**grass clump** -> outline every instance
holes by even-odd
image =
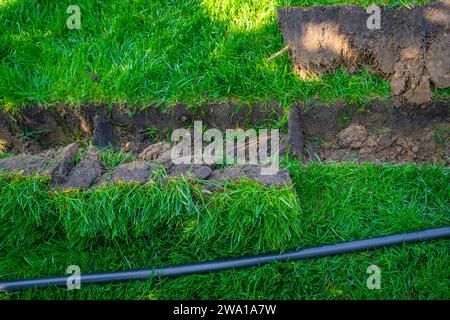
[[[163,185],[151,183],[143,187],[137,184],[124,184],[83,191],[49,192],[48,181],[39,181],[20,176],[3,177],[4,188],[0,195],[0,199],[5,200],[0,207],[5,224],[1,238],[13,243],[20,241],[34,241],[30,238],[13,237],[9,232],[16,228],[18,234],[26,234],[34,228],[40,228],[40,235],[45,236],[61,233],[71,241],[81,246],[89,244],[91,240],[104,242],[121,241],[128,243],[140,237],[161,237],[156,232],[179,228],[187,242],[200,244],[213,239],[217,241],[221,239],[233,248],[241,248],[245,237],[245,244],[255,234],[255,230],[264,230],[265,234],[254,238],[252,243],[258,251],[279,249],[291,232],[298,233],[300,226],[298,219],[300,209],[294,191],[289,188],[267,188],[251,182],[230,183],[225,185],[223,190],[210,196],[205,196],[200,185],[192,185],[183,180],[172,180]],[[14,202],[20,194],[24,199],[19,202],[19,210],[14,209]],[[257,206],[248,200],[254,198],[257,193],[261,202]],[[268,224],[273,228],[265,228]]]
[[[110,148],[100,149],[100,161],[110,170],[111,170],[120,165],[127,162],[134,160],[135,156],[134,154],[120,150],[114,150]]]

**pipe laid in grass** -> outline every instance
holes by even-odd
[[[110,282],[114,282],[134,280],[144,280],[153,277],[171,277],[220,271],[257,266],[277,261],[291,261],[330,256],[351,252],[373,249],[405,243],[411,243],[450,238],[450,226],[431,229],[408,233],[397,234],[362,240],[353,241],[302,249],[281,254],[272,254],[237,258],[226,260],[213,261],[175,266],[162,267],[153,269],[148,269],[114,272],[83,274],[80,275],[80,281],[81,285]],[[15,291],[34,288],[40,288],[52,286],[67,286],[68,276],[41,278],[3,282],[0,282],[0,291]]]

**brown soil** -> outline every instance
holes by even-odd
[[[450,158],[449,140],[450,130],[449,102],[434,102],[426,104],[423,108],[415,109],[408,105],[393,99],[392,101],[375,101],[364,107],[342,103],[326,105],[320,103],[298,104],[294,107],[288,121],[288,136],[282,136],[281,152],[289,149],[291,153],[307,161],[363,161],[401,163],[409,162],[422,163],[438,163],[448,166]],[[17,172],[50,176],[55,187],[64,189],[97,187],[121,181],[143,183],[151,181],[153,174],[159,172],[158,168],[165,167],[168,177],[181,177],[195,181],[208,180],[215,183],[244,178],[256,181],[262,184],[278,186],[292,184],[288,172],[282,168],[274,175],[262,175],[260,166],[245,165],[233,166],[219,169],[203,165],[177,165],[171,162],[171,145],[165,142],[152,143],[147,142],[136,145],[137,153],[134,162],[122,164],[108,172],[100,161],[98,152],[93,149],[78,152],[79,146],[76,142],[61,148],[54,148],[35,154],[24,154],[0,160],[0,171]],[[9,142],[16,142],[16,136],[10,130],[10,118],[2,128],[7,134],[0,138],[15,138]],[[102,126],[108,127],[112,121],[110,116],[102,120]],[[113,128],[115,133],[128,129],[115,124]],[[39,143],[34,140],[28,140],[31,147]],[[77,154],[85,156],[76,164]],[[63,131],[62,127],[57,126],[53,129]],[[210,189],[212,184],[208,184],[204,190]],[[127,135],[122,133],[121,139]],[[115,141],[117,137],[109,137]],[[150,122],[153,126],[158,123]],[[130,117],[127,121],[134,121]]]
[[[156,166],[152,166],[150,163],[146,162],[132,161],[134,162],[126,163],[122,164],[113,170],[100,177],[92,187],[97,187],[106,184],[112,184],[116,183],[120,181],[126,183],[133,182],[137,182],[142,184],[148,181],[150,176],[156,168]]]
[[[103,164],[99,161],[91,158],[87,158],[81,160],[69,173],[66,179],[61,185],[61,189],[85,189],[90,187],[98,177],[99,177],[105,172],[105,168]]]
[[[423,6],[409,9],[402,7],[394,9],[382,8],[381,17],[381,29],[368,30],[366,23],[369,16],[364,8],[352,5],[337,6],[318,6],[306,8],[289,7],[278,9],[279,26],[286,44],[290,46],[289,52],[294,64],[295,70],[301,77],[333,71],[342,66],[353,72],[365,66],[389,81],[394,95],[400,95],[416,105],[430,101],[432,96],[431,86],[446,88],[450,86],[450,0],[439,0]]]
[[[303,127],[302,129],[303,122],[301,118],[301,111],[298,105],[294,105],[290,113],[288,123],[288,133],[287,142],[290,148],[292,156],[298,158],[302,159],[304,146]]]
[[[35,175],[50,176],[55,184],[63,183],[73,166],[73,162],[78,152],[78,143],[73,143],[57,150],[49,150],[37,155],[31,155],[25,154],[14,157],[4,158],[6,159],[0,159],[0,170],[8,172],[14,171],[26,175]]]
[[[387,102],[373,102],[370,108],[361,109],[356,105],[349,105],[338,103],[331,106],[316,104],[312,107],[307,105],[303,106],[304,111],[302,115],[303,127],[303,132],[306,142],[315,149],[321,161],[362,161],[400,163],[412,162],[419,163],[440,163],[449,166],[450,154],[449,144],[450,122],[448,102],[437,102],[428,104],[426,108],[414,109],[404,105],[395,107]],[[311,161],[318,160],[305,149],[306,157]]]
[[[432,102],[424,104],[422,108],[414,108],[398,99],[387,101],[374,101],[364,107],[345,103],[336,103],[332,105],[324,105],[319,102],[299,103],[293,106],[286,128],[282,128],[282,153],[288,145],[292,154],[307,161],[364,161],[402,163],[406,162],[427,163],[449,163],[449,102]],[[130,117],[116,106],[109,112],[103,107],[85,106],[77,110],[61,107],[56,111],[44,110],[34,107],[25,109],[15,120],[0,111],[0,149],[14,153],[40,154],[50,147],[60,146],[82,139],[92,139],[95,130],[94,117],[101,112],[106,112],[101,127],[113,128],[113,137],[108,133],[107,138],[101,141],[116,141],[115,148],[139,154],[136,161],[157,161],[166,165],[170,164],[170,145],[155,142],[166,140],[170,130],[182,127],[191,127],[194,120],[202,120],[205,127],[234,128],[238,127],[245,128],[283,117],[283,112],[278,105],[242,106],[238,108],[232,104],[214,104],[196,112],[180,106],[166,113],[154,108]],[[146,128],[156,128],[154,137],[148,139]],[[24,137],[23,128],[28,132],[42,132],[33,136]],[[100,167],[91,174],[100,176]]]
[[[100,146],[108,145],[115,142],[117,147],[128,151],[139,152],[153,142],[166,139],[171,130],[177,128],[189,127],[195,119],[203,121],[203,125],[223,129],[262,124],[268,120],[272,121],[281,118],[283,111],[277,103],[248,105],[241,105],[230,101],[229,103],[215,103],[207,104],[196,110],[187,108],[183,105],[178,105],[165,110],[155,107],[149,107],[142,111],[133,113],[125,106],[115,105],[111,108],[101,105],[81,105],[76,108],[62,105],[54,109],[43,109],[37,106],[30,106],[11,116],[0,109],[0,152],[21,152],[38,153],[50,147],[64,145],[77,140],[94,138],[94,143]],[[109,124],[111,123],[114,137],[112,137]]]
[[[143,184],[151,181],[155,178],[161,179],[161,175],[154,176],[159,168],[165,167],[167,173],[166,178],[179,178],[186,179],[195,183],[200,180],[208,181],[205,186],[205,191],[220,188],[220,182],[244,178],[258,182],[265,185],[279,186],[292,185],[289,174],[286,169],[281,169],[276,173],[270,176],[261,174],[261,165],[238,165],[216,170],[206,165],[181,165],[169,163],[164,155],[167,151],[167,144],[159,143],[150,146],[139,155],[135,161],[121,164],[111,170],[107,171],[104,166],[95,156],[95,150],[89,149],[85,151],[87,155],[74,166],[79,146],[76,142],[65,147],[49,150],[38,155],[31,155],[25,154],[4,159],[0,159],[0,172],[13,172],[25,175],[39,175],[50,176],[54,189],[81,189],[94,188],[117,183],[136,183]],[[150,152],[154,156],[153,161],[145,160]]]

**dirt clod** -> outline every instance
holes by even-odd
[[[223,169],[216,170],[209,176],[208,180],[216,181],[220,182],[232,180],[237,180],[243,178],[256,181],[262,184],[270,186],[276,186],[291,185],[292,183],[289,173],[286,169],[279,169],[275,174],[271,175],[262,175],[262,166],[258,165],[236,165],[234,166],[230,166]]]
[[[76,156],[78,148],[78,144],[74,143],[72,144],[60,149],[52,149],[37,155],[22,154],[22,155],[0,159],[0,171],[20,173],[26,175],[31,175],[35,174],[45,176],[50,176],[55,184],[63,182],[73,166],[73,162]]]
[[[135,182],[143,184],[147,182],[154,169],[154,167],[148,163],[139,161],[135,161],[133,162],[121,164],[112,171],[102,176],[94,185],[95,188],[104,184],[113,184],[119,182],[125,182],[123,183]]]
[[[156,161],[160,158],[160,161],[165,152],[170,151],[171,149],[171,145],[165,142],[158,142],[160,143],[153,144],[149,146],[141,152],[137,159],[137,160],[142,161]]]
[[[350,126],[344,129],[337,134],[337,141],[339,145],[344,148],[356,149],[360,148],[362,144],[366,141],[367,137],[367,133],[366,129],[362,126],[357,124],[351,124]]]
[[[89,188],[96,179],[105,171],[104,167],[100,161],[94,159],[88,158],[80,161],[70,172],[65,182],[61,184],[60,189],[85,189]]]
[[[182,164],[178,165],[175,165],[170,168],[168,175],[171,176],[199,179],[204,180],[208,178],[211,174],[212,173],[212,169],[208,166],[204,165],[189,165]]]
[[[438,41],[432,42],[428,49],[428,53],[427,57],[426,66],[430,73],[431,81],[439,88],[445,88],[450,87],[450,59],[448,55],[447,58],[442,59],[442,53],[450,53],[450,34],[446,34]]]
[[[51,172],[52,180],[52,184],[60,184],[64,182],[67,178],[67,176],[73,167],[75,158],[77,156],[78,148],[79,148],[78,143],[73,143],[61,149],[58,153],[57,158],[58,156],[58,161],[54,167]]]
[[[301,114],[301,111],[297,105],[294,105],[291,111],[288,121],[288,141],[291,153],[294,157],[298,158],[302,158],[303,156],[304,143],[303,134]]]
[[[50,175],[49,169],[48,169],[51,158],[43,155],[29,155],[25,154],[18,156],[0,159],[0,171],[7,172],[13,172],[20,173],[26,175],[38,174],[46,176]]]

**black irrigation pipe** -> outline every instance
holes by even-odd
[[[99,283],[149,279],[151,277],[171,277],[220,271],[257,266],[277,261],[291,261],[330,256],[351,252],[373,249],[405,243],[411,243],[450,238],[450,226],[446,226],[441,228],[429,229],[415,232],[398,234],[366,239],[308,248],[281,254],[272,254],[237,258],[225,260],[213,261],[151,269],[85,274],[80,274],[80,284],[83,285]],[[0,282],[0,291],[16,291],[25,289],[49,287],[50,286],[58,286],[63,287],[67,286],[68,276],[53,277],[22,280],[4,282]]]

